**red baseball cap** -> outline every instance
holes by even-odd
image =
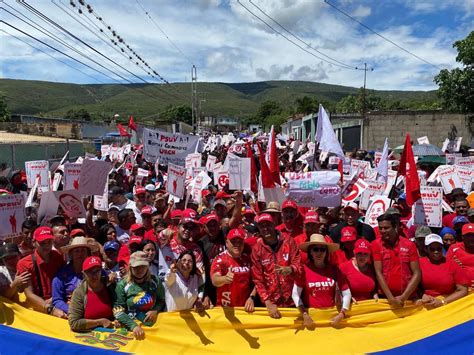
[[[90,256],[85,259],[82,266],[82,270],[85,271],[86,271],[94,267],[98,266],[102,267],[102,262],[100,258],[96,256]]]
[[[357,238],[357,231],[355,227],[351,226],[346,226],[341,229],[341,235],[340,242],[344,242],[355,241]]]
[[[363,238],[356,240],[356,242],[354,248],[354,254],[361,253],[371,254],[371,249],[370,242]]]
[[[180,223],[187,223],[189,222],[196,223],[196,219],[197,213],[192,209],[185,209],[182,214],[181,218]]]
[[[50,239],[54,239],[53,233],[51,228],[46,226],[43,226],[36,229],[33,234],[33,237],[35,241],[40,242]]]
[[[218,191],[215,196],[216,200],[218,199],[222,199],[229,198],[232,196],[228,194],[224,191]]]
[[[242,214],[243,212],[243,215],[254,215],[256,214],[254,210],[252,208],[248,207],[247,207],[243,210]]]
[[[136,224],[132,224],[131,228],[130,226],[130,231],[133,232],[135,232],[141,229],[144,229],[144,226],[142,224],[134,223]]]
[[[267,222],[275,223],[271,215],[267,213],[263,213],[255,218],[256,223]]]
[[[344,208],[344,210],[348,209],[352,209],[356,211],[359,211],[359,209],[358,205],[354,202],[349,202]]]
[[[470,223],[463,225],[462,230],[462,234],[463,236],[469,234],[474,234],[474,223]]]
[[[147,205],[148,206],[144,206],[141,210],[141,215],[151,215],[153,213],[153,209],[152,207]]]
[[[183,212],[182,210],[178,209],[171,211],[170,215],[171,219],[181,219]]]
[[[144,194],[146,193],[146,191],[145,187],[139,186],[135,188],[135,195]]]
[[[219,217],[216,215],[212,213],[209,214],[204,216],[199,219],[199,222],[204,225],[205,225],[210,222],[213,221],[219,222]]]
[[[202,191],[201,194],[202,197],[207,197],[205,196],[211,195],[211,191],[207,189],[206,189]]]
[[[140,244],[142,242],[143,238],[141,236],[133,235],[129,238],[128,245],[136,244]]]
[[[84,230],[80,228],[75,228],[77,229],[73,229],[70,233],[70,237],[73,238],[77,236],[86,236],[86,234]]]
[[[316,212],[307,212],[305,215],[304,220],[304,224],[312,223],[321,224],[321,223],[319,220],[319,214]]]
[[[230,240],[238,238],[243,239],[241,240],[245,239],[245,232],[240,228],[233,228],[235,229],[231,229],[227,235],[226,239]]]
[[[281,209],[290,208],[297,210],[298,210],[298,206],[295,201],[289,200],[285,200],[282,205]]]

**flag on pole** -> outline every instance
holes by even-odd
[[[411,207],[417,200],[421,198],[420,189],[420,183],[416,165],[412,148],[410,138],[410,136],[407,132],[405,141],[404,148],[400,161],[398,172],[398,174],[405,177],[405,183],[406,201],[408,206]]]
[[[259,143],[257,144],[259,151],[259,159],[261,171],[260,172],[259,189],[259,193],[258,200],[267,202],[275,201],[281,203],[284,201],[285,197],[283,190],[280,186],[280,182],[279,180],[275,182],[273,177],[266,162],[264,153]]]
[[[131,137],[131,136],[123,126],[122,124],[118,123],[117,126],[117,128],[119,131],[120,136],[127,137]]]
[[[258,189],[256,174],[257,176],[257,170],[255,160],[253,155],[251,143],[247,141],[246,143],[247,157],[251,159],[251,188],[252,192],[257,193]]]
[[[130,114],[129,119],[128,127],[132,130],[136,132],[137,132],[137,127],[135,121],[134,123],[134,119],[132,115],[131,116]]]
[[[273,124],[272,125],[269,138],[266,155],[266,160],[267,164],[275,182],[279,184],[280,182],[280,174],[279,167],[278,154],[276,144],[276,136]]]
[[[377,179],[379,182],[383,182],[387,183],[388,177],[388,148],[389,150],[388,142],[388,138],[386,138],[385,141],[383,150],[381,158],[379,163],[377,167],[376,166],[377,172]]]
[[[319,108],[317,125],[316,136],[316,141],[319,142],[319,150],[327,152],[331,152],[342,158],[344,157],[344,153],[334,131],[328,115],[323,106],[320,103]]]

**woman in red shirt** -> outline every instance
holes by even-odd
[[[355,242],[354,251],[355,257],[339,265],[340,270],[347,280],[353,299],[357,301],[378,298],[375,273],[373,266],[370,262],[371,250],[370,243],[364,239],[359,239]]]
[[[304,270],[300,279],[295,282],[292,295],[294,303],[300,310],[302,314],[305,326],[310,327],[314,327],[314,322],[307,312],[307,308],[319,308],[334,307],[336,303],[336,297],[340,297],[342,292],[342,308],[338,315],[331,320],[332,326],[337,326],[345,316],[345,312],[349,309],[351,298],[351,293],[344,276],[337,267],[329,264],[329,253],[335,252],[339,247],[337,244],[327,242],[322,234],[312,234],[309,241],[300,245],[300,249],[308,253],[308,261],[304,266]]]
[[[421,285],[424,291],[422,298],[418,302],[430,308],[436,308],[454,301],[467,295],[468,290],[469,280],[463,269],[455,262],[451,260],[447,261],[443,254],[443,240],[439,235],[433,234],[428,234],[425,239],[425,244],[427,256],[420,259],[420,267],[422,275],[422,280]],[[443,299],[438,297],[443,295]]]

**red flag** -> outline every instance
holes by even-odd
[[[123,125],[119,123],[118,122],[117,127],[119,131],[120,136],[128,137],[132,137],[131,136],[123,126]]]
[[[265,158],[263,151],[259,143],[257,143],[259,151],[259,158],[261,173],[261,177],[262,181],[261,181],[263,188],[275,188],[275,185],[273,177],[270,171],[266,161]]]
[[[246,142],[247,157],[251,159],[251,190],[255,193],[257,193],[258,189],[257,180],[256,178],[257,174],[257,170],[255,160],[253,156],[252,148],[250,142]]]
[[[278,154],[276,144],[276,136],[274,128],[274,126],[272,126],[271,130],[267,149],[268,153],[268,161],[269,169],[272,175],[275,182],[279,184],[280,182],[280,174],[279,167]]]
[[[132,130],[136,132],[137,132],[137,127],[135,121],[134,123],[134,119],[132,115],[131,116],[130,114],[129,119],[128,127]]]
[[[416,165],[412,148],[409,134],[407,134],[406,137],[404,148],[400,161],[398,172],[398,175],[405,176],[405,180],[406,201],[408,206],[410,207],[421,197],[420,190],[420,183]]]
[[[339,158],[338,166],[338,170],[340,174],[340,180],[342,184],[343,182],[343,173],[344,175],[343,168],[343,162],[342,158]]]

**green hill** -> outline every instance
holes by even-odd
[[[0,79],[0,94],[5,94],[10,113],[42,115],[49,117],[60,117],[70,110],[86,109],[94,118],[109,117],[118,112],[122,117],[132,114],[140,120],[155,117],[170,104],[191,104],[191,83],[185,83],[146,85],[148,84],[120,85],[113,84],[97,85],[93,84],[85,85],[37,81]],[[267,81],[248,83],[198,83],[199,100],[203,100],[202,111],[204,115],[218,115],[244,117],[254,114],[261,103],[267,100],[274,100],[285,106],[293,105],[295,99],[310,96],[324,101],[335,102],[346,96],[357,93],[358,88],[302,81]],[[436,91],[373,91],[373,94],[389,100],[405,103],[429,103],[436,100]]]

